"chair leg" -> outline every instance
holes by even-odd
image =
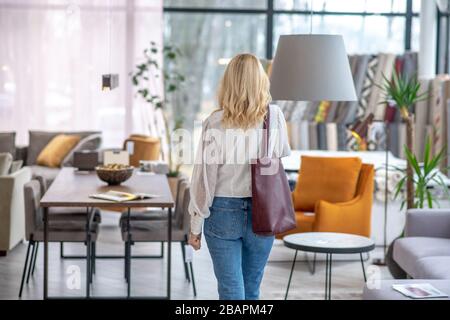
[[[23,287],[26,273],[28,264],[29,257],[30,251],[31,246],[33,241],[30,240],[28,244],[26,256],[25,262],[23,270],[21,282],[19,294],[19,298],[21,298],[22,294]]]
[[[310,261],[308,257],[308,253],[306,251],[305,253],[305,257],[308,268],[311,275],[313,275],[315,274],[316,260],[316,253],[314,253],[313,257],[313,261],[311,266]]]
[[[30,258],[29,265],[26,278],[26,284],[30,283],[29,282],[30,277],[32,268],[35,255],[36,247],[36,243],[34,242],[33,241],[32,246]]]
[[[197,295],[197,293],[195,281],[194,277],[193,266],[192,262],[189,262],[190,271],[192,280],[192,282],[194,297],[198,296]]]
[[[187,279],[189,283],[190,281],[189,271],[188,268],[188,264],[185,259],[186,259],[185,244],[184,240],[183,242],[180,242],[181,246],[182,256],[184,267],[186,280]]]
[[[96,272],[96,242],[92,242],[92,273],[95,274]]]
[[[161,258],[164,258],[164,242],[161,242],[161,255],[160,253]]]
[[[60,242],[60,258],[63,259],[64,257],[64,243],[62,242]]]
[[[37,256],[38,256],[39,242],[36,242],[36,246],[35,257],[33,263],[31,275],[33,276],[34,274],[36,264]]]
[[[128,281],[127,276],[128,275],[127,268],[128,249],[127,242],[124,242],[124,278],[125,278],[127,282]]]
[[[131,293],[131,257],[132,253],[131,252],[131,248],[132,244],[130,239],[129,238],[127,242],[128,250],[127,248],[128,254],[128,256],[126,260],[127,262],[127,298],[129,298]]]

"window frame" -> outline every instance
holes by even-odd
[[[177,7],[163,6],[164,13],[169,13],[173,12],[180,13],[188,13],[223,14],[262,14],[266,15],[266,40],[265,59],[273,59],[273,47],[274,26],[273,24],[275,15],[281,14],[304,15],[309,15],[313,14],[314,16],[333,15],[338,16],[342,15],[363,16],[371,16],[375,15],[389,17],[405,17],[404,48],[405,52],[411,50],[412,26],[413,17],[418,17],[419,13],[413,12],[413,0],[406,0],[406,12],[359,12],[346,12],[320,11],[298,10],[291,10],[275,9],[274,4],[275,0],[267,0],[267,5],[265,9],[226,8],[194,7]]]

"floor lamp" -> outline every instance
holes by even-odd
[[[382,266],[386,265],[385,257],[387,250],[388,245],[387,244],[387,221],[388,215],[387,217],[388,207],[388,182],[389,160],[389,152],[390,130],[390,124],[394,121],[395,117],[396,109],[390,102],[386,106],[385,117],[384,121],[385,127],[385,173],[384,208],[384,215],[383,238],[383,258],[373,259],[373,264],[376,265]]]
[[[285,35],[280,36],[274,58],[269,72],[271,85],[270,90],[273,100],[280,101],[310,101],[315,102],[324,101],[357,101],[355,90],[348,57],[342,36],[338,35],[312,35],[312,23],[310,34]],[[314,268],[309,270],[314,274]]]

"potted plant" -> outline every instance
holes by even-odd
[[[176,195],[176,188],[181,165],[175,161],[172,152],[172,132],[177,129],[183,127],[183,115],[173,111],[175,98],[182,89],[185,81],[185,77],[180,70],[179,58],[181,55],[179,48],[173,45],[165,45],[160,49],[155,42],[150,42],[150,47],[143,51],[144,58],[142,62],[136,65],[134,71],[130,73],[132,83],[136,90],[136,95],[155,108],[161,110],[164,126],[164,137],[167,144],[167,154],[163,153],[163,159],[167,161],[169,170],[168,174],[170,187],[174,198]],[[164,98],[154,89],[156,80],[161,76],[163,77],[164,91]],[[161,68],[158,59],[161,50],[165,68]]]
[[[419,95],[420,85],[415,75],[409,78],[399,72],[394,65],[394,70],[392,74],[392,78],[390,81],[384,74],[383,77],[384,81],[383,85],[377,85],[385,93],[385,100],[381,102],[386,105],[390,102],[394,102],[394,106],[398,109],[402,119],[406,124],[406,147],[414,155],[414,145],[413,141],[414,137],[413,132],[414,117],[411,111],[412,106],[417,103],[428,98],[428,92],[425,92]],[[413,171],[412,165],[408,161],[406,169],[406,191],[407,195],[406,200],[407,209],[414,207],[414,194]]]

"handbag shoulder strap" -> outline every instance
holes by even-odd
[[[270,108],[268,104],[267,108],[267,112],[264,118],[263,125],[263,155],[266,155],[264,156],[268,157],[269,144],[270,124]]]

